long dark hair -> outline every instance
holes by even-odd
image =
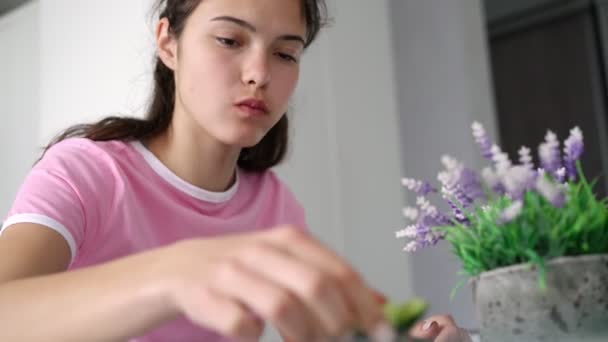
[[[162,133],[167,129],[171,121],[174,108],[176,87],[173,72],[156,55],[155,59],[154,82],[152,96],[147,113],[144,119],[129,117],[110,116],[91,124],[81,124],[73,126],[60,133],[45,147],[44,152],[56,143],[71,137],[82,137],[97,141],[118,140],[136,140],[149,138]],[[286,153],[288,144],[288,119],[285,114],[279,121],[263,138],[258,144],[252,147],[243,149],[239,155],[238,166],[247,171],[263,171],[276,165],[282,161]],[[182,34],[186,21],[191,14],[203,0],[157,0],[154,6],[155,13],[159,13],[159,18],[167,18],[170,24],[170,31],[177,39]],[[327,19],[327,8],[324,0],[302,0],[302,12],[304,16],[307,28],[305,48],[309,46],[314,40]]]

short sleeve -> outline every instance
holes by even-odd
[[[306,216],[305,210],[301,203],[294,197],[293,196],[294,205],[293,203],[294,209],[294,221],[296,226],[304,231],[309,232],[309,229],[307,221]]]
[[[85,238],[95,237],[100,224],[101,214],[104,210],[104,203],[110,202],[107,196],[111,196],[112,178],[105,171],[107,167],[102,153],[96,150],[94,145],[85,139],[68,139],[57,144],[49,149],[42,160],[37,163],[27,176],[19,190],[15,200],[3,224],[0,233],[17,223],[34,223],[43,225],[56,231],[64,237],[70,247],[73,263]]]
[[[308,232],[309,230],[304,207],[297,198],[286,182],[284,182],[274,171],[267,171],[267,177],[269,181],[268,183],[273,185],[268,188],[275,188],[274,192],[270,193],[269,197],[273,198],[273,203],[282,203],[280,209],[278,207],[274,207],[275,210],[279,210],[281,213],[281,219],[279,223],[290,224],[304,231]]]

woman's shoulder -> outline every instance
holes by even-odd
[[[305,210],[304,207],[297,197],[295,193],[291,188],[289,180],[272,170],[268,170],[262,172],[257,175],[259,179],[259,187],[256,195],[261,199],[265,199],[266,201],[261,200],[272,206],[274,212],[278,214],[277,223],[284,224],[292,224],[304,230],[308,229]]]
[[[56,174],[68,179],[76,179],[89,178],[102,179],[106,178],[107,181],[114,176],[114,171],[122,158],[126,158],[125,150],[129,143],[117,140],[103,141],[96,141],[85,138],[69,138],[56,143],[48,149],[34,167],[34,170],[42,170]]]
[[[101,163],[107,163],[121,156],[128,145],[128,142],[119,140],[97,141],[85,138],[75,137],[65,139],[52,145],[44,154],[39,163],[43,165],[53,164],[57,162],[69,162],[78,165],[86,164],[97,165]]]
[[[98,141],[81,137],[72,137],[60,141],[49,147],[45,154],[45,155],[65,155],[69,156],[75,153],[84,153],[89,155],[94,154],[105,154],[119,152],[127,148],[128,142],[119,140]]]

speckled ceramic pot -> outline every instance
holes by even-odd
[[[547,289],[544,294],[539,288],[537,271],[525,265],[517,265],[498,269],[483,273],[472,281],[475,304],[480,326],[481,342],[543,341],[547,342],[578,341],[608,341],[608,254],[573,257],[557,258],[547,263]]]

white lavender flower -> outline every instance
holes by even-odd
[[[500,177],[494,172],[492,168],[488,167],[484,167],[486,168],[483,168],[481,174],[484,181],[490,188],[496,191],[495,189],[496,189],[501,185],[500,181]]]
[[[531,169],[533,168],[532,159],[531,154],[530,156],[531,151],[528,147],[524,146],[522,146],[519,151],[518,153],[520,157],[519,160],[521,164]]]
[[[418,242],[415,240],[411,241],[402,249],[406,252],[415,252],[418,248]]]
[[[398,238],[402,238],[406,237],[411,238],[415,238],[417,235],[417,226],[415,225],[411,225],[409,226],[396,232],[396,237]]]
[[[561,157],[559,148],[560,144],[555,133],[549,130],[545,137],[545,142],[540,144],[538,149],[540,164],[543,169],[550,174],[555,177],[557,172],[561,167]]]
[[[535,186],[536,190],[546,199],[554,206],[560,208],[565,204],[566,198],[563,188],[558,185],[553,183],[546,177],[538,177]]]
[[[564,167],[562,167],[558,169],[555,174],[556,181],[559,183],[564,183],[566,179],[566,168]]]
[[[544,177],[546,176],[546,172],[545,169],[541,168],[538,168],[537,171],[537,177]]]
[[[502,184],[504,185],[506,193],[514,200],[519,200],[523,199],[525,192],[534,187],[536,175],[534,171],[527,167],[522,165],[518,165],[511,167],[505,172],[502,180]]]
[[[480,147],[482,152],[483,157],[487,159],[492,160],[492,145],[493,145],[491,140],[486,133],[484,128],[481,124],[477,122],[473,122],[472,127],[473,135],[476,141]]]
[[[502,152],[502,151],[499,146],[493,144],[492,149],[492,154],[493,152],[492,160],[494,161],[497,174],[500,176],[510,168],[512,164],[511,161],[506,153]]]
[[[521,213],[523,209],[523,201],[519,200],[514,202],[502,212],[498,220],[500,225],[501,224],[505,224],[514,221]]]
[[[416,203],[420,209],[421,213],[425,216],[435,216],[438,212],[437,208],[430,203],[425,197],[421,196],[420,195],[417,199]]]
[[[405,207],[403,210],[403,216],[407,218],[412,221],[414,221],[417,219],[418,215],[418,209],[414,207]]]
[[[437,190],[431,186],[428,182],[417,180],[410,178],[403,178],[402,181],[402,185],[406,187],[409,190],[414,191],[417,195],[424,196],[432,192],[437,192]]]

